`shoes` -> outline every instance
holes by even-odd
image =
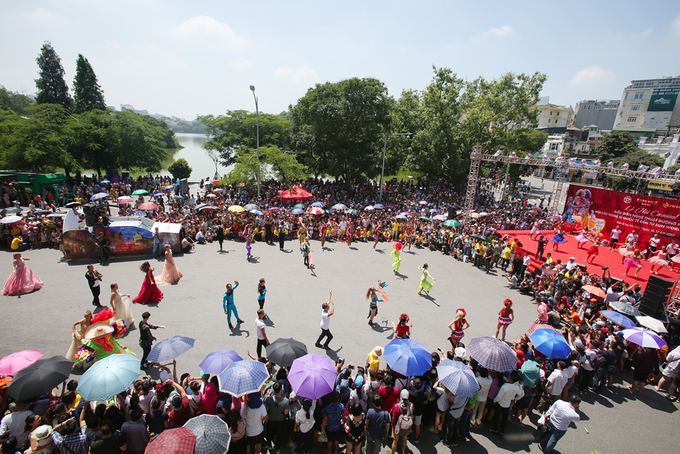
[[[237,324],[241,324],[245,322],[243,320],[239,320],[238,319]]]
[[[328,344],[327,344],[322,347],[325,349],[329,349],[330,348]]]
[[[230,322],[228,325],[230,329],[233,329],[234,327]]]
[[[319,348],[325,348],[319,343],[315,343],[315,346]]]
[[[413,442],[417,444],[418,442],[419,444],[420,438],[419,436],[418,438],[414,438]]]

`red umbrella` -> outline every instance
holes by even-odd
[[[158,209],[158,205],[154,203],[150,202],[146,202],[139,205],[138,209],[141,210],[154,210]]]
[[[534,333],[537,329],[546,329],[554,331],[559,334],[562,335],[562,333],[550,325],[546,324],[535,324],[531,326],[527,332],[528,336]]]
[[[199,207],[199,211],[206,210],[217,210],[217,208],[213,206],[207,205],[200,208]]]
[[[196,436],[190,430],[185,427],[170,429],[166,429],[159,435],[146,447],[145,454],[194,454],[196,440]]]

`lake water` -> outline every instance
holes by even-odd
[[[208,141],[208,136],[202,134],[180,133],[176,133],[175,136],[177,140],[183,148],[175,153],[173,160],[184,158],[189,164],[192,169],[192,173],[189,179],[190,182],[197,182],[203,179],[212,179],[215,173],[215,166],[212,160],[208,156],[201,145]],[[232,167],[228,167],[218,164],[217,171],[221,177],[230,171]],[[162,170],[161,175],[171,175],[167,170]]]

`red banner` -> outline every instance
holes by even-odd
[[[680,237],[680,200],[639,195],[571,184],[567,192],[567,199],[563,216],[565,223],[565,230],[577,230],[584,229],[589,231],[593,234],[602,234],[603,238],[609,239],[611,230],[617,225],[622,230],[621,242],[623,242],[628,234],[635,230],[639,237],[639,243],[646,245],[649,238],[655,233],[659,233],[664,239],[663,244],[667,244],[671,238],[676,239]]]

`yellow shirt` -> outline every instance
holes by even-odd
[[[11,249],[13,250],[17,250],[20,244],[20,240],[19,237],[16,237],[12,240],[11,245]]]
[[[510,257],[511,251],[510,247],[506,246],[503,251],[502,256],[503,259],[509,259]]]
[[[377,356],[372,352],[370,352],[367,358],[367,364],[369,368],[375,371],[377,371],[379,367],[379,357]]]

